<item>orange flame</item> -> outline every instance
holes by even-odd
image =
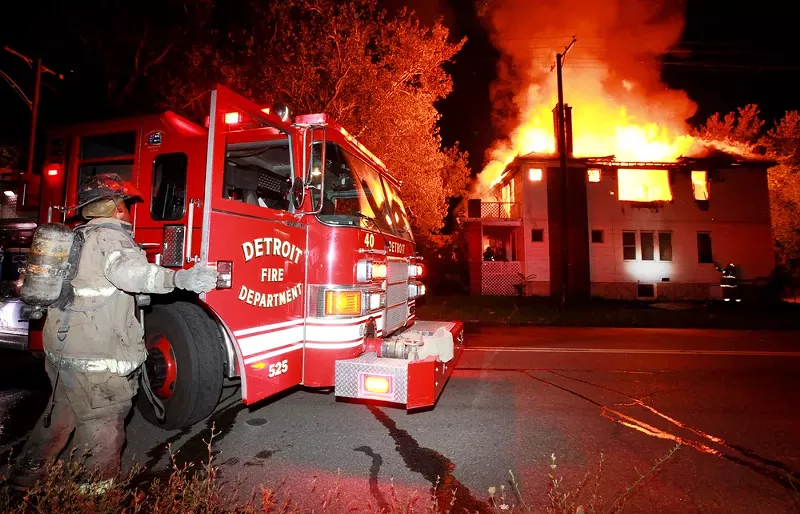
[[[578,64],[573,70],[568,65],[564,69],[565,103],[573,106],[573,154],[577,157],[614,155],[618,161],[657,162],[669,162],[701,151],[705,143],[687,134],[690,130],[683,120],[676,119],[669,105],[646,105],[647,98],[637,98],[636,82],[625,79],[619,80],[619,90],[614,97],[603,92],[603,85],[608,83],[606,70],[581,68]],[[555,144],[552,109],[558,103],[554,84],[545,86],[533,85],[528,88],[526,101],[527,107],[523,110],[520,124],[510,135],[510,142],[497,146],[491,153],[491,160],[482,173],[482,182],[489,185],[498,178],[503,169],[517,156],[532,153],[555,153]]]
[[[696,112],[696,106],[683,91],[669,90],[661,81],[659,59],[678,44],[684,25],[684,6],[665,0],[546,0],[534,2],[526,0],[494,0],[482,13],[493,43],[503,57],[498,66],[498,79],[493,86],[493,99],[498,113],[514,113],[513,130],[505,127],[508,137],[493,147],[479,181],[484,188],[492,186],[509,163],[517,156],[532,153],[553,153],[555,149],[552,108],[557,104],[556,75],[551,69],[555,56],[569,41],[569,34],[576,34],[577,42],[567,55],[563,73],[565,103],[572,106],[573,154],[577,157],[613,155],[618,161],[671,162],[682,156],[698,156],[706,153],[708,145],[727,151],[739,150],[731,146],[723,148],[692,137],[686,120]]]

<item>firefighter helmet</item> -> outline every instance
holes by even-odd
[[[141,200],[142,196],[135,186],[128,181],[123,179],[117,173],[104,173],[92,177],[83,183],[78,192],[78,208],[85,206],[90,203],[100,200],[117,199],[129,199],[133,198]]]

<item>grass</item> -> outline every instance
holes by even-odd
[[[182,513],[225,514],[232,513],[255,514],[336,513],[340,512],[393,514],[434,513],[462,514],[453,510],[456,497],[454,490],[452,501],[441,503],[437,491],[441,484],[437,482],[427,493],[400,498],[395,490],[393,480],[389,483],[388,505],[379,510],[367,501],[360,505],[343,505],[339,481],[325,494],[319,507],[309,508],[295,504],[287,488],[269,489],[262,487],[248,495],[242,495],[237,483],[230,484],[221,481],[214,463],[212,444],[216,434],[213,427],[207,443],[208,461],[197,466],[177,464],[176,454],[171,451],[172,465],[168,476],[136,487],[132,485],[142,470],[136,467],[98,495],[81,488],[83,483],[97,481],[98,477],[84,468],[82,460],[71,454],[68,459],[48,463],[45,479],[25,493],[15,492],[1,476],[3,483],[0,487],[0,513],[21,514],[30,512],[60,514],[75,513],[109,514],[114,513],[137,514],[175,514]],[[607,501],[600,494],[603,456],[596,472],[588,471],[574,487],[568,489],[562,477],[558,476],[555,454],[551,458],[546,494],[547,512],[554,514],[618,513],[623,511],[626,501],[673,456],[679,445],[656,461],[652,468],[639,476],[634,483]],[[510,471],[509,486],[489,487],[485,510],[499,514],[510,512],[536,512],[527,505],[514,474]]]
[[[592,299],[571,305],[564,309],[548,298],[532,297],[471,296],[427,296],[417,301],[417,315],[419,319],[436,320],[460,320],[469,322],[592,327],[689,328],[705,328],[755,330],[800,330],[800,303],[778,303],[770,304],[752,303],[730,304],[721,302],[683,303],[675,310],[660,308],[646,303]]]

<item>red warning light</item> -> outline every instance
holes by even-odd
[[[225,123],[228,124],[237,124],[241,122],[242,120],[240,113],[236,112],[229,112],[225,114]]]

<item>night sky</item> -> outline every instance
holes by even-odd
[[[790,3],[767,1],[749,3],[718,0],[689,0],[687,7],[687,24],[680,44],[673,54],[664,57],[663,79],[670,87],[685,90],[699,106],[698,114],[690,121],[697,122],[718,111],[725,113],[748,103],[758,103],[767,121],[779,117],[787,110],[800,109],[800,54],[795,34],[797,22]],[[504,136],[491,127],[489,88],[494,79],[498,53],[491,44],[488,34],[477,17],[472,0],[380,0],[389,10],[409,3],[425,22],[441,17],[452,32],[454,41],[466,35],[468,43],[448,68],[454,79],[454,92],[440,104],[442,136],[447,145],[457,141],[471,154],[471,164],[475,171],[481,169],[485,152],[495,139]],[[56,38],[46,42],[32,35],[31,24],[49,26],[58,25],[58,20],[48,16],[52,3],[31,1],[15,7],[18,12],[5,19],[14,23],[0,34],[0,46],[8,45],[31,56],[41,52],[46,65],[60,71],[76,70],[64,83],[45,75],[41,122],[44,127],[72,121],[76,107],[88,106],[84,112],[91,112],[92,95],[98,90],[90,70],[80,69],[81,57]],[[4,80],[0,81],[0,140],[24,145],[28,136],[28,109]],[[0,57],[0,68],[27,90],[31,90],[33,73],[15,58],[5,54]],[[554,42],[554,49],[567,42]],[[69,44],[76,44],[73,36]]]

